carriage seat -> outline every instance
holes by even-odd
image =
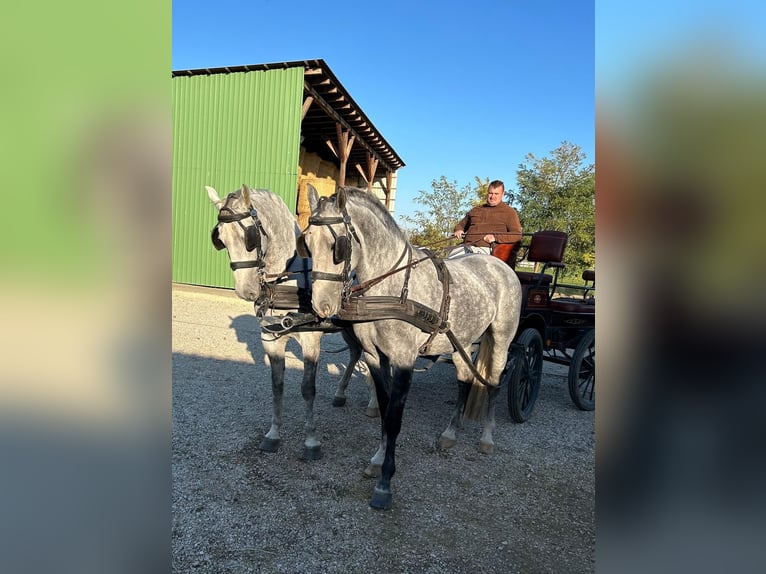
[[[548,230],[544,230],[533,233],[526,254],[526,260],[535,263],[539,262],[543,263],[543,268],[539,273],[522,271],[515,271],[522,284],[550,285],[554,277],[544,272],[549,268],[554,268],[554,275],[565,266],[562,262],[564,250],[569,236],[564,232]]]
[[[555,298],[550,301],[550,306],[552,310],[568,313],[595,313],[595,297],[589,296],[589,292],[595,289],[595,270],[585,270],[582,274],[582,278],[585,282],[582,297],[565,297]]]
[[[513,243],[493,243],[491,249],[491,254],[505,262],[513,269],[515,269],[518,255],[521,248],[521,240]]]

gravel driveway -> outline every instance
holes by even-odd
[[[380,422],[363,414],[368,398],[363,374],[356,373],[348,389],[348,404],[340,409],[330,406],[337,381],[348,357],[339,334],[327,335],[322,342],[315,408],[324,457],[310,464],[299,459],[303,440],[303,402],[300,394],[301,362],[299,345],[290,342],[288,350],[282,447],[277,454],[261,453],[257,447],[271,420],[271,380],[251,304],[236,298],[232,292],[173,286],[173,496],[173,572],[219,572],[354,573],[366,570],[396,573],[516,572],[592,572],[595,560],[594,413],[576,410],[568,395],[565,368],[546,363],[539,397],[532,418],[521,426],[510,421],[504,388],[497,409],[494,455],[481,455],[477,449],[481,428],[479,422],[467,422],[454,448],[446,453],[435,448],[436,438],[446,428],[457,390],[453,366],[444,362],[414,376],[398,441],[393,509],[378,512],[367,506],[375,482],[362,475],[379,442]]]

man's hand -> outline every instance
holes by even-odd
[[[454,232],[454,236],[459,239],[463,239],[463,238],[465,235],[464,231],[462,230],[457,230]]]
[[[496,237],[492,234],[486,234],[483,238],[484,241],[488,243],[492,243],[496,242]]]

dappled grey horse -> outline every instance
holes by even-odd
[[[296,237],[300,232],[294,217],[282,199],[270,191],[262,189],[250,189],[245,185],[221,200],[214,188],[206,186],[208,196],[218,210],[218,222],[211,233],[214,247],[228,251],[237,296],[253,303],[261,326],[261,342],[270,362],[273,399],[272,425],[260,445],[261,450],[274,452],[279,448],[285,368],[285,350],[288,339],[295,339],[302,348],[304,368],[301,390],[305,403],[305,434],[303,458],[309,460],[321,458],[321,445],[317,435],[313,412],[316,374],[321,338],[325,332],[340,330],[328,324],[319,325],[310,310],[310,263],[296,254]],[[341,331],[350,351],[349,362],[337,388],[333,404],[338,407],[346,403],[345,391],[361,354],[361,349],[348,329]],[[368,406],[368,415],[377,416],[377,404],[373,395]],[[301,323],[295,316],[304,318],[305,323],[286,328],[293,323]]]
[[[499,259],[488,255],[470,254],[453,259],[441,260],[413,248],[384,206],[372,194],[353,188],[339,188],[333,197],[320,199],[313,188],[309,188],[309,198],[312,211],[308,226],[298,241],[299,254],[312,256],[313,266],[312,306],[319,316],[352,321],[354,333],[362,345],[374,381],[381,414],[381,443],[366,472],[373,475],[379,470],[380,476],[370,503],[374,508],[388,508],[392,502],[391,480],[395,470],[395,448],[415,362],[418,357],[452,353],[458,380],[458,399],[449,425],[439,439],[443,449],[454,445],[466,404],[472,402],[473,388],[480,392],[480,409],[486,404],[480,450],[488,454],[493,451],[494,407],[500,380],[519,321],[522,288],[512,268]],[[472,343],[481,339],[474,368],[469,355]]]

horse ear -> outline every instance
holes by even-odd
[[[315,187],[308,182],[307,187],[308,199],[311,212],[315,211],[318,205],[319,201],[319,195]]]
[[[247,185],[243,183],[242,186],[241,191],[241,195],[242,199],[245,204],[245,205],[249,206],[251,205],[251,201],[250,190]]]
[[[336,193],[336,205],[339,210],[343,210],[345,207],[347,199],[347,195],[346,191],[344,187],[339,187]]]
[[[221,200],[218,195],[216,190],[210,186],[204,186],[212,203],[219,209],[220,209]]]

